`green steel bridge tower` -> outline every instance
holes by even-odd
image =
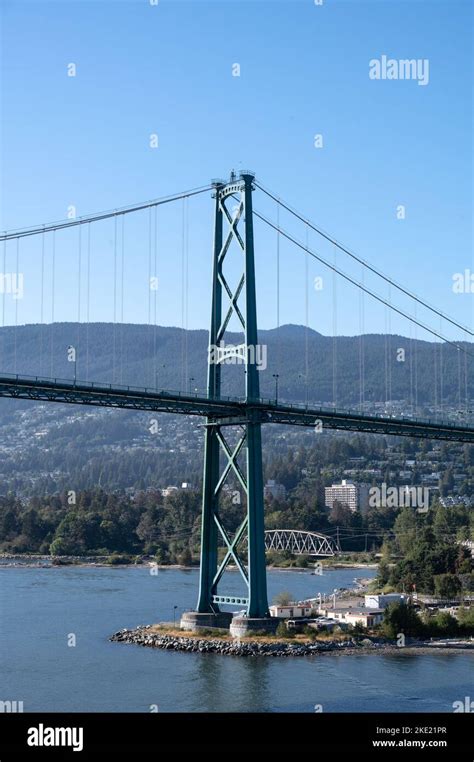
[[[261,432],[261,415],[251,404],[259,399],[258,345],[252,200],[254,174],[243,171],[238,178],[232,173],[229,183],[215,181],[215,208],[211,316],[209,336],[210,356],[208,367],[208,395],[210,399],[220,399],[223,363],[230,358],[245,364],[245,412],[225,419],[208,416],[206,424],[203,486],[199,599],[194,621],[211,624],[215,621],[221,624],[229,622],[232,614],[220,612],[220,604],[228,603],[245,607],[248,620],[257,619],[259,628],[269,616],[266,576]],[[219,515],[219,496],[230,473],[237,478],[245,498],[246,512],[232,540]],[[236,564],[248,590],[247,598],[220,593],[217,588],[229,563]],[[224,272],[224,265],[232,243],[236,244],[242,256],[242,271],[235,290],[231,290]],[[224,338],[230,319],[235,315],[244,334],[244,344],[225,347]],[[228,426],[239,427],[241,433],[236,443],[230,445],[225,433]],[[223,560],[218,564],[218,540],[223,539],[226,550]],[[236,459],[244,448],[246,468],[242,469]],[[246,547],[247,559],[243,559],[239,546]],[[220,463],[222,454],[226,464],[220,473]],[[229,205],[236,202],[231,213]],[[225,223],[229,229],[224,233]],[[183,622],[186,627],[186,615]]]

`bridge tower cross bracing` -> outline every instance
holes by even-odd
[[[255,360],[258,346],[252,201],[254,174],[243,171],[237,179],[233,172],[229,182],[218,181],[214,182],[215,196],[215,208],[211,319],[209,335],[208,397],[219,400],[221,394],[222,365],[230,356],[245,362],[245,415],[226,419],[225,424],[217,418],[208,417],[206,423],[203,486],[200,572],[200,582],[197,615],[231,616],[219,610],[222,604],[231,603],[245,609],[248,619],[264,619],[269,617],[266,578],[261,426],[260,416],[250,403],[259,399],[259,371]],[[246,510],[240,525],[231,539],[219,514],[219,496],[229,474],[237,479],[245,496]],[[235,564],[244,580],[248,593],[246,597],[221,594],[217,588],[229,563]],[[233,292],[224,274],[224,265],[232,242],[236,244],[242,255],[242,272]],[[225,347],[224,336],[232,315],[237,318],[244,336],[244,345]],[[238,427],[239,435],[236,443],[230,444],[225,432],[228,426]],[[224,541],[225,553],[223,560],[218,564],[218,538]],[[240,467],[237,457],[246,449],[245,468]],[[226,463],[224,470],[219,469],[222,455]],[[231,199],[237,202],[232,211],[228,208]],[[239,550],[239,545],[246,549],[246,559]],[[228,299],[227,310],[224,309],[224,299]],[[224,236],[224,226],[227,222],[228,230]]]

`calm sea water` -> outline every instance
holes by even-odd
[[[452,702],[473,695],[474,654],[461,652],[427,655],[332,655],[293,659],[247,658],[175,653],[110,642],[107,638],[117,629],[172,619],[175,605],[177,615],[195,605],[198,582],[197,571],[162,570],[154,577],[147,568],[68,568],[17,568],[0,569],[0,653],[1,665],[0,700],[24,701],[24,711],[116,711],[147,712],[155,703],[161,712],[268,711],[313,712],[315,704],[322,704],[325,712],[363,711],[406,712],[452,711]],[[269,572],[269,599],[282,590],[289,590],[298,598],[311,597],[338,587],[351,587],[354,576],[370,576],[365,570],[328,571],[323,577],[303,572]],[[231,578],[225,592],[237,590],[237,575]],[[68,647],[68,635],[76,635],[76,647]]]

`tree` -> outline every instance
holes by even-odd
[[[448,512],[444,506],[438,505],[434,512],[433,523],[433,532],[437,541],[441,542],[446,541],[446,537],[450,534],[450,530]]]
[[[58,537],[51,543],[49,551],[51,556],[57,556],[68,555],[70,552],[70,545],[66,539],[62,537]]]
[[[179,554],[178,558],[179,564],[183,566],[190,566],[192,562],[192,556],[188,546]]]
[[[390,548],[386,542],[382,545],[381,556],[378,567],[377,582],[378,586],[384,587],[388,582],[390,574]]]
[[[434,578],[435,593],[438,597],[446,599],[452,599],[457,597],[461,590],[461,581],[457,575],[448,573],[436,575]]]
[[[0,517],[0,540],[9,540],[18,534],[20,527],[16,511],[13,508],[9,507],[3,513]]]
[[[278,606],[286,606],[293,602],[294,598],[293,594],[288,591],[282,591],[274,596],[273,603]]]
[[[401,602],[390,604],[386,609],[382,628],[386,636],[390,638],[395,638],[401,633],[410,636],[415,636],[421,634],[423,630],[423,623],[418,615],[412,606]]]
[[[441,496],[443,497],[449,494],[454,488],[454,477],[452,468],[448,467],[445,471],[440,481],[439,485]]]
[[[332,507],[330,511],[330,520],[332,524],[340,525],[346,527],[350,525],[352,517],[352,511],[348,505],[335,500]]]
[[[446,635],[444,636],[455,635],[459,630],[459,626],[457,621],[449,612],[443,611],[445,612],[438,612],[434,618],[434,622],[437,629],[440,635]]]
[[[474,633],[474,607],[461,607],[458,612],[459,622],[464,631],[468,631]]]
[[[21,530],[27,541],[29,547],[32,551],[37,550],[41,542],[44,532],[43,523],[40,519],[37,511],[33,508],[26,511],[22,518],[22,526]]]
[[[413,548],[416,540],[417,530],[417,520],[414,512],[412,508],[403,508],[395,520],[394,529],[397,544],[402,553],[406,553]]]
[[[142,514],[141,518],[136,530],[136,534],[140,540],[144,543],[144,549],[145,553],[149,553],[152,549],[154,550],[160,538],[161,533],[160,528],[160,521],[162,515],[158,506],[152,506]]]

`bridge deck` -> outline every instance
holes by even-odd
[[[336,410],[299,404],[276,404],[274,400],[223,397],[217,400],[197,394],[91,382],[2,374],[0,378],[0,397],[71,404],[77,404],[199,416],[209,418],[224,425],[231,425],[238,419],[244,421],[250,413],[263,423],[273,423],[313,427],[320,421],[323,428],[396,435],[474,443],[474,427],[446,421],[370,415],[351,410]]]

